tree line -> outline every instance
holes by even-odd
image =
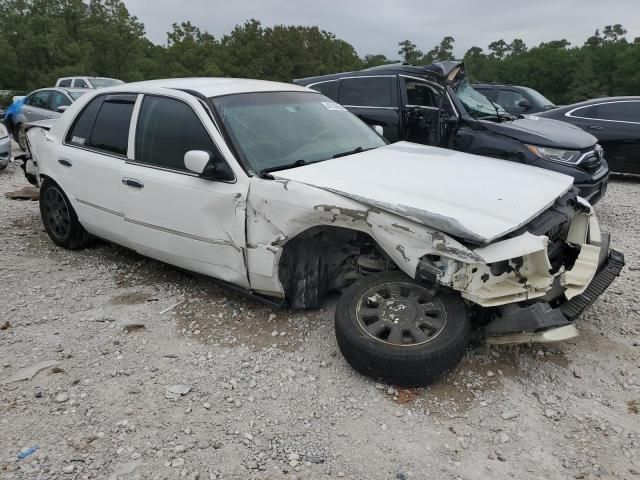
[[[397,61],[421,64],[454,59],[454,37],[446,36],[428,52],[422,52],[414,42],[405,40],[399,43],[398,59],[390,59],[380,54],[371,54],[360,57],[352,45],[317,27],[279,25],[268,27],[253,19],[235,27],[231,32],[218,38],[188,22],[173,25],[165,44],[157,45],[146,38],[144,25],[128,11],[122,0],[92,0],[86,4],[83,0],[0,0],[0,90],[28,90],[52,85],[58,77],[79,74],[113,77],[128,81],[170,77],[199,76],[225,76],[267,79],[289,82],[294,78],[360,69]],[[626,31],[620,24],[599,29],[580,46],[575,46],[563,39],[528,47],[520,38],[508,42],[502,39],[491,43],[486,50],[474,45],[463,56],[470,79],[485,82],[500,82],[531,86],[557,103],[568,103],[598,96],[640,94],[640,37],[630,42],[626,37]]]

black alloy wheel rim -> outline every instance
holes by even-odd
[[[393,282],[379,285],[370,289],[358,299],[356,307],[356,319],[361,329],[370,337],[380,342],[397,346],[406,347],[424,344],[436,338],[443,330],[447,320],[447,312],[441,300],[435,297],[435,289],[429,289],[422,286],[403,282]]]
[[[71,226],[69,211],[67,204],[61,192],[56,187],[49,187],[44,193],[44,209],[45,219],[55,237],[62,240],[68,236]]]

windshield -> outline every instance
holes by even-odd
[[[78,99],[78,98],[86,93],[87,92],[83,91],[81,92],[68,92],[69,94],[72,98],[74,100]]]
[[[90,81],[94,88],[102,88],[119,85],[125,83],[122,81],[117,79],[103,78],[91,78]]]
[[[290,167],[295,161],[299,164],[316,162],[331,159],[336,155],[352,153],[382,146],[387,143],[370,128],[342,106],[319,94],[302,92],[262,92],[221,96],[211,100],[234,145],[254,173],[258,173],[264,170]]]
[[[524,86],[524,90],[526,90],[533,99],[535,103],[541,106],[546,107],[555,107],[555,104],[552,102],[539,92],[533,89]]]
[[[468,82],[465,80],[458,85],[458,86],[455,90],[457,96],[469,114],[476,118],[495,117],[499,114],[510,118],[510,114],[502,107],[493,103],[485,96],[470,86]]]

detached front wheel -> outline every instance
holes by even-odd
[[[420,283],[399,272],[387,272],[369,276],[355,283],[345,290],[338,303],[335,315],[335,328],[338,345],[347,362],[359,373],[382,380],[390,384],[409,387],[426,386],[458,365],[464,355],[469,342],[470,326],[468,311],[459,295],[440,290],[435,286]]]

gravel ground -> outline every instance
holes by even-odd
[[[602,225],[613,234],[613,245],[626,254],[627,266],[606,294],[579,320],[580,338],[553,346],[497,347],[475,344],[457,370],[431,388],[405,391],[364,378],[351,370],[338,352],[333,333],[333,297],[321,311],[305,312],[271,309],[200,278],[196,278],[116,246],[100,243],[82,251],[71,252],[55,247],[43,231],[36,202],[9,200],[3,194],[26,185],[19,168],[11,165],[0,176],[0,477],[8,479],[163,478],[238,479],[348,478],[357,479],[455,479],[496,478],[541,479],[640,478],[640,309],[638,305],[640,273],[640,182],[612,181],[607,198],[597,207]],[[45,367],[28,379],[4,383],[30,366]],[[20,461],[16,454],[35,445],[39,449]]]

